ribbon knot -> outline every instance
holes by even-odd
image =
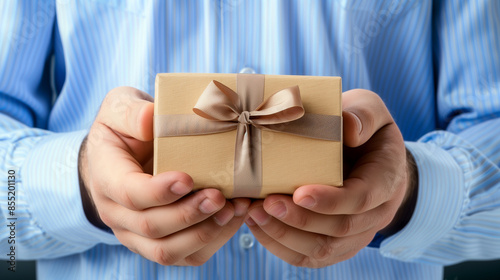
[[[238,118],[238,122],[241,124],[247,125],[249,124],[253,124],[252,120],[250,118],[250,112],[246,111],[242,111]]]

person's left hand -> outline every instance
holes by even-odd
[[[257,200],[250,206],[246,223],[260,243],[272,253],[293,266],[316,267],[323,267],[349,259],[370,243],[376,233],[391,224],[397,211],[412,211],[401,206],[407,192],[407,167],[404,141],[398,128],[382,100],[373,92],[358,89],[349,91],[343,94],[344,144],[352,148],[344,149],[344,167],[346,176],[343,187],[335,187],[323,185],[308,185],[297,188],[292,197],[285,195],[270,195],[264,200]]]

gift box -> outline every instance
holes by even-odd
[[[245,74],[202,74],[170,73],[157,75],[155,87],[154,132],[154,174],[169,171],[184,171],[193,178],[195,190],[205,188],[218,188],[227,198],[240,197],[262,198],[274,193],[292,194],[296,188],[306,184],[342,185],[342,129],[341,106],[341,79],[336,77],[298,76]]]

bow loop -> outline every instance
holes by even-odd
[[[300,96],[300,91],[298,86],[293,86],[279,91],[273,94],[253,111],[250,113],[255,124],[260,125],[268,125],[284,123],[293,121],[303,117],[305,113]]]
[[[225,121],[237,121],[241,111],[239,104],[239,97],[237,93],[223,84],[217,81],[212,81],[205,89],[199,98],[193,109],[194,113],[202,117],[210,120]]]
[[[249,111],[249,108],[240,108],[240,98],[238,94],[231,89],[221,83],[213,80],[202,93],[193,109],[196,114],[209,120],[237,122],[244,124],[250,124],[258,126],[270,125],[289,122],[299,119],[304,115],[305,111],[302,105],[299,87],[295,86],[278,91],[271,96],[261,104],[254,111]]]

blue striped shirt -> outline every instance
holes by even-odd
[[[354,1],[342,0],[320,1],[292,0],[249,1],[237,0],[147,1],[91,0],[0,1],[0,258],[7,259],[10,215],[7,206],[9,169],[15,172],[16,204],[16,259],[37,259],[38,279],[438,279],[442,278],[442,266],[466,260],[500,258],[500,7],[500,1]],[[383,241],[379,248],[364,248],[352,259],[321,269],[296,268],[287,264],[271,254],[256,241],[245,226],[205,264],[199,267],[161,266],[129,251],[111,234],[94,227],[88,222],[82,209],[77,174],[78,149],[93,121],[104,97],[112,88],[125,85],[138,88],[153,95],[155,74],[163,72],[204,72],[235,73],[246,67],[262,74],[281,74],[342,76],[344,90],[355,88],[370,89],[381,96],[400,128],[418,166],[420,183],[417,204],[413,217],[404,229]]]

